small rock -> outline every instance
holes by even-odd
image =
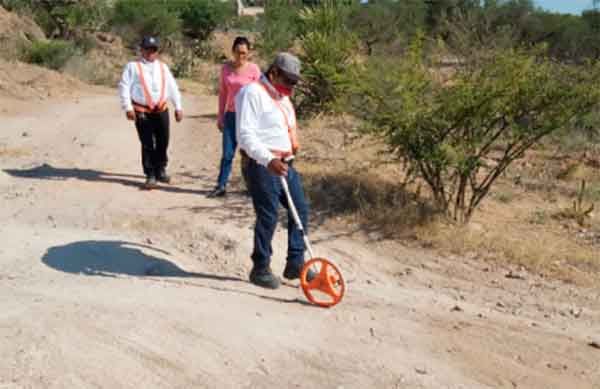
[[[547,367],[554,370],[566,370],[568,369],[567,365],[563,364],[555,363],[547,363]]]
[[[30,136],[29,132],[25,131],[21,134],[23,138],[24,137],[28,137]]]
[[[375,337],[375,333],[374,328],[370,327],[372,328],[369,328],[370,333],[372,337]]]
[[[510,279],[525,280],[525,276],[522,274],[514,272],[511,269],[505,276],[505,277]]]
[[[426,369],[427,368],[421,367],[417,367],[416,369],[415,367],[415,372],[422,375],[426,375],[428,373]]]
[[[153,243],[152,239],[151,238],[147,238],[146,241],[147,244],[152,245]]]
[[[569,313],[576,318],[579,318],[581,315],[583,310],[580,308],[574,307],[570,309]]]
[[[505,305],[501,302],[497,302],[496,305],[497,307],[501,308],[505,308]]]
[[[454,312],[462,312],[463,310],[460,306],[456,305],[449,311]]]
[[[373,240],[381,240],[383,236],[380,232],[372,232],[368,234],[368,237]]]

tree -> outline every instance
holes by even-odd
[[[356,34],[347,27],[347,20],[353,6],[335,0],[322,0],[318,6],[304,8],[299,14],[299,28],[298,41],[301,47],[299,56],[303,64],[303,81],[299,86],[299,112],[305,115],[334,110],[334,104],[340,97],[345,95],[350,81],[347,76],[349,69],[353,66],[359,46]]]
[[[357,75],[357,87],[351,100],[352,112],[369,124],[372,133],[382,137],[389,144],[391,155],[406,161],[410,167],[409,172],[422,179],[430,189],[435,204],[453,220],[466,223],[489,192],[493,184],[512,163],[548,135],[570,124],[577,117],[591,110],[600,100],[600,90],[589,87],[600,83],[600,65],[575,66],[557,63],[546,57],[545,53],[511,49],[498,49],[479,57],[488,60],[476,62],[478,66],[459,67],[450,81],[441,82],[434,72],[423,60],[421,43],[413,45],[410,56],[398,62],[385,61],[367,66],[363,72]]]
[[[411,40],[417,30],[423,27],[425,21],[426,7],[422,0],[407,0],[399,2],[392,0],[380,0],[380,1],[353,8],[347,22],[352,31],[356,33],[361,41],[366,47],[368,55],[373,55],[377,46],[382,46],[381,51],[389,52],[389,45],[402,38],[407,40]]]

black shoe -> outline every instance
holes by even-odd
[[[157,187],[157,182],[154,176],[147,176],[144,186],[144,188],[149,190]]]
[[[274,275],[269,267],[265,268],[259,268],[253,267],[249,278],[251,283],[264,288],[273,289],[277,289],[280,285],[280,280]]]
[[[225,188],[220,187],[216,187],[214,190],[207,195],[208,198],[223,197],[226,195],[226,191]]]
[[[303,266],[293,265],[288,262],[284,270],[283,275],[286,279],[291,280],[300,278],[302,267]],[[317,275],[317,273],[311,269],[308,269],[306,277],[308,282],[312,281]]]
[[[159,182],[169,184],[171,181],[171,177],[166,173],[165,169],[161,169],[158,173],[156,178]]]

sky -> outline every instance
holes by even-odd
[[[535,0],[536,4],[542,8],[552,11],[557,12],[565,13],[580,14],[583,10],[591,8],[592,0]]]

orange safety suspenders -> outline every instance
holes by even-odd
[[[133,102],[134,109],[139,112],[144,112],[148,113],[157,112],[162,112],[166,110],[167,106],[165,98],[166,85],[166,81],[164,65],[159,62],[159,66],[161,71],[162,84],[161,85],[161,92],[159,100],[156,104],[153,101],[147,84],[145,80],[142,67],[140,62],[136,62],[139,77],[142,87],[146,104],[147,105],[142,105],[138,103]]]
[[[292,127],[289,120],[288,116],[285,111],[281,105],[272,94],[267,87],[262,81],[258,81],[259,85],[261,85],[269,95],[272,99],[275,104],[283,114],[286,124],[288,128],[288,133],[292,147],[293,152],[299,148],[299,144],[297,134],[297,124],[295,116],[295,111],[292,105],[292,114],[294,117],[294,121],[295,125]]]

